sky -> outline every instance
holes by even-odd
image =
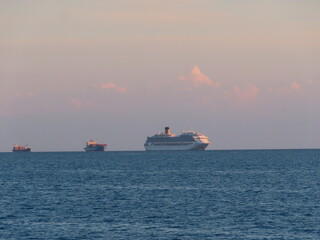
[[[270,0],[266,1],[246,0],[77,0],[31,0],[27,1],[9,0],[0,0],[0,152],[11,151],[13,144],[28,145],[35,151],[82,151],[86,141],[91,139],[108,144],[108,150],[142,150],[146,137],[163,130],[168,125],[173,133],[178,134],[187,129],[193,129],[207,135],[212,143],[208,150],[223,149],[320,148],[320,0]]]

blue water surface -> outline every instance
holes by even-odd
[[[320,239],[320,150],[243,150],[239,151],[162,152],[89,152],[31,153],[0,153],[0,239],[182,239],[298,239]]]

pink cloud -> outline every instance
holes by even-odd
[[[16,92],[15,97],[26,98],[31,98],[37,96],[35,94],[31,92],[26,92],[28,93],[17,93]]]
[[[71,98],[73,99],[69,99],[69,104],[75,108],[80,109],[84,109],[89,108],[93,106],[93,103],[89,101],[83,100],[76,98]]]
[[[233,89],[233,94],[237,96],[237,97],[242,99],[247,100],[255,98],[260,91],[260,89],[256,86],[252,84],[250,84],[243,88],[238,87],[240,86],[233,86],[232,91]]]
[[[99,84],[101,85],[99,87],[103,89],[114,89],[120,93],[125,93],[127,92],[127,88],[123,87],[120,87],[114,83],[110,82],[106,83]]]
[[[257,97],[257,96],[260,92],[261,91],[260,88],[252,84],[247,84],[246,86],[242,87],[240,87],[237,85],[232,86],[230,90],[226,91],[223,95],[225,99],[229,99],[237,104],[241,103],[246,102],[253,99]]]
[[[113,88],[117,88],[117,85],[113,83],[109,82],[110,83],[104,83],[100,84],[100,87],[106,89]]]
[[[293,84],[292,82],[290,86],[291,90],[300,90],[302,86],[301,85],[301,84],[297,82],[293,82]]]
[[[214,81],[204,74],[203,74],[198,66],[194,66],[194,67],[190,73],[186,76],[183,75],[179,76],[179,79],[183,81],[190,82],[196,87],[200,86],[201,85],[205,85],[215,87],[217,87],[221,85],[219,82],[216,82]]]
[[[312,82],[306,81],[302,83],[296,82],[294,82],[288,83],[284,86],[276,88],[268,88],[269,92],[284,95],[290,95],[290,94],[302,92],[307,86],[312,84]]]
[[[308,84],[314,84],[315,81],[313,79],[309,79],[305,81],[307,85]]]

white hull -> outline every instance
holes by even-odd
[[[201,143],[195,142],[193,143],[192,143],[184,145],[152,145],[152,144],[145,146],[145,149],[148,151],[167,151],[174,150],[172,151],[187,150],[205,150],[205,148],[210,144],[208,143]]]

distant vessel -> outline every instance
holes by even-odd
[[[181,135],[176,136],[170,132],[170,128],[165,126],[165,133],[158,133],[151,137],[147,137],[147,139],[144,146],[147,151],[158,150],[204,150],[210,143],[207,136],[192,130],[183,131]]]
[[[86,151],[105,151],[105,146],[106,148],[107,144],[99,144],[95,141],[93,140],[91,140],[86,143],[86,147],[83,149]]]
[[[16,144],[14,144],[12,151],[15,152],[31,152],[31,148],[26,146],[20,146]]]

